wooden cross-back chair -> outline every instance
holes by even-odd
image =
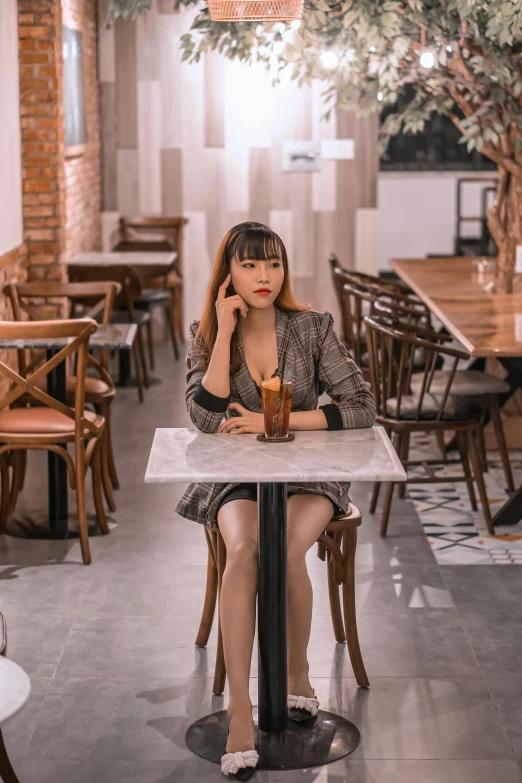
[[[31,315],[34,300],[43,301],[66,298],[70,304],[71,315],[74,315],[78,303],[88,308],[81,316],[95,319],[108,326],[111,322],[114,303],[123,290],[120,283],[113,281],[79,282],[69,283],[36,281],[27,283],[11,283],[4,288],[4,294],[9,297],[15,321],[23,321],[25,314]],[[105,420],[102,448],[102,472],[103,488],[109,509],[115,512],[116,506],[112,489],[118,489],[119,484],[113,450],[111,421],[113,404],[115,397],[115,386],[109,371],[110,350],[100,348],[98,361],[90,352],[87,357],[87,366],[95,371],[98,377],[85,376],[85,402],[92,405]],[[24,484],[25,459],[15,463],[10,511],[14,510],[17,496]],[[68,374],[66,380],[67,402],[74,402],[76,383],[76,375]],[[18,351],[18,364],[21,375],[27,372],[24,351]],[[33,366],[39,362],[38,351],[32,362]]]
[[[393,290],[379,290],[374,286],[363,285],[357,281],[352,280],[343,284],[341,301],[343,321],[347,347],[351,352],[355,361],[362,370],[366,380],[370,380],[369,375],[369,364],[364,321],[365,315],[371,315],[376,307],[380,304],[390,312],[396,319],[419,324],[429,321],[425,307],[404,294],[398,294]]]
[[[483,371],[461,369],[457,369],[453,378],[451,390],[452,395],[458,397],[477,398],[487,408],[495,435],[505,477],[507,492],[513,492],[515,488],[509,453],[500,408],[499,395],[509,394],[509,386],[506,381]],[[445,332],[436,332],[422,319],[416,319],[415,310],[405,310],[404,306],[390,300],[379,299],[372,304],[372,314],[393,324],[410,324],[424,327],[421,336],[441,345],[452,343],[454,338]],[[440,394],[444,389],[448,376],[448,370],[443,368],[442,356],[429,378],[428,392]],[[411,379],[411,392],[417,392],[421,386],[423,355],[420,351],[416,353],[414,372]],[[483,470],[488,471],[488,462],[485,441],[484,426],[479,429],[479,446]],[[442,455],[446,459],[446,451],[443,433],[439,432],[436,437]],[[400,485],[399,496],[404,497],[405,485]],[[409,445],[405,444],[406,456]],[[471,358],[466,353],[466,362]]]
[[[165,217],[120,217],[121,239],[112,250],[122,252],[139,252],[174,251],[177,255],[172,267],[168,272],[165,285],[164,269],[157,275],[149,268],[143,267],[137,268],[143,280],[144,290],[138,303],[139,307],[147,308],[157,304],[164,306],[166,316],[170,316],[174,331],[183,341],[183,235],[188,219],[183,217]],[[175,355],[178,359],[177,346],[174,342]],[[162,292],[166,295],[164,299],[160,298]]]
[[[69,270],[69,278],[71,282],[92,282],[109,281],[116,282],[120,285],[121,289],[115,299],[111,322],[117,324],[137,324],[136,340],[131,348],[138,396],[139,401],[143,403],[144,397],[143,387],[149,387],[149,381],[145,356],[143,333],[148,327],[150,320],[150,313],[136,310],[136,302],[141,295],[142,287],[141,279],[134,268],[126,265],[98,266],[70,265]]]
[[[430,339],[433,332],[417,325],[398,323],[390,325],[389,320],[374,317],[367,317],[365,322],[368,345],[371,383],[377,409],[377,420],[392,437],[397,453],[406,469],[413,466],[424,468],[425,476],[408,476],[407,483],[449,483],[459,481],[466,481],[472,509],[477,510],[473,481],[476,482],[488,531],[494,532],[477,444],[483,416],[483,407],[474,399],[454,396],[451,392],[459,361],[468,358],[466,353],[441,344],[445,337],[441,334],[437,341]],[[406,453],[410,434],[417,431],[435,433],[448,431],[455,434],[464,475],[451,476],[436,474],[431,466],[441,463],[441,459],[410,461]],[[395,483],[387,482],[381,522],[381,535],[386,536]],[[441,359],[450,364],[444,384],[436,394],[429,388]],[[424,353],[425,362],[416,391],[410,390],[415,369],[415,353],[420,350]],[[380,484],[375,484],[370,511],[375,512]]]
[[[18,340],[41,338],[69,339],[71,341],[51,358],[23,375],[0,359],[0,373],[12,383],[10,389],[0,401],[0,473],[1,481],[0,530],[5,527],[10,504],[8,456],[10,452],[34,450],[53,451],[66,461],[70,487],[75,490],[80,540],[83,562],[87,564],[91,562],[86,511],[85,476],[88,467],[92,466],[93,492],[98,522],[103,533],[109,533],[101,491],[101,443],[105,421],[102,416],[85,410],[85,374],[87,363],[89,338],[97,329],[97,323],[91,319],[48,321],[0,322],[0,339]],[[78,355],[74,405],[70,407],[48,394],[42,387],[51,371],[74,354]],[[40,406],[12,407],[23,396],[31,396]],[[74,459],[61,445],[74,442]]]

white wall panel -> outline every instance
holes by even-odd
[[[140,211],[142,215],[161,215],[162,200],[161,193],[161,89],[159,81],[138,81],[138,164],[140,188]]]

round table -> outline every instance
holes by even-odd
[[[0,655],[0,726],[5,723],[17,713],[25,704],[29,698],[31,690],[31,683],[29,677],[23,669],[17,664]],[[0,730],[0,779],[6,783],[19,783],[9,760]]]

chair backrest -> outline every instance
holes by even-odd
[[[71,265],[69,268],[69,280],[74,283],[85,282],[114,282],[119,284],[120,290],[114,301],[114,309],[127,309],[131,315],[132,313],[135,301],[141,296],[142,290],[142,284],[141,279],[134,268],[126,265],[96,266]]]
[[[449,370],[443,392],[437,395],[438,402],[436,420],[441,420],[446,406],[459,360],[469,359],[467,354],[440,344],[448,338],[442,334],[437,341],[430,339],[434,333],[415,324],[398,322],[391,325],[388,320],[380,320],[377,316],[365,317],[365,326],[367,340],[372,390],[376,403],[378,415],[384,419],[399,419],[401,415],[401,403],[403,396],[411,394],[411,380],[415,367],[415,353],[422,349],[424,358],[420,388],[416,396],[416,409],[409,421],[420,421],[425,397],[429,393],[435,370],[440,362],[440,358],[445,358],[449,363]],[[391,397],[397,401],[392,414],[387,403]]]
[[[188,223],[188,219],[183,217],[120,217],[120,226],[121,240],[113,249],[123,252],[145,250],[151,252],[173,250],[178,254],[174,266],[177,273],[181,276],[182,264],[183,236],[184,227]]]
[[[3,292],[10,300],[13,312],[13,316],[16,321],[24,320],[24,313],[30,314],[30,300],[37,299],[49,300],[51,299],[66,298],[72,302],[96,300],[84,317],[93,319],[102,312],[102,324],[111,324],[112,312],[116,296],[123,289],[120,283],[111,280],[105,281],[68,283],[39,281],[26,283],[12,283],[5,286]]]
[[[71,340],[53,356],[35,369],[24,374],[17,372],[0,359],[0,374],[4,375],[13,385],[0,401],[0,411],[12,404],[23,395],[29,395],[45,406],[56,410],[75,421],[76,440],[83,440],[86,427],[95,434],[99,433],[97,426],[85,418],[85,373],[89,338],[97,329],[97,323],[91,318],[73,319],[75,320],[43,321],[0,322],[0,339],[21,340],[39,338],[54,338]],[[40,387],[41,383],[57,365],[73,356],[77,354],[77,363],[74,407],[72,409],[47,393]]]

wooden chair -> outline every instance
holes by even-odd
[[[4,783],[20,783],[20,782],[15,773],[7,753],[1,730],[0,728],[0,780]],[[0,611],[0,655],[5,657],[7,654],[7,630],[5,618]]]
[[[86,471],[91,465],[94,502],[99,526],[103,533],[109,533],[102,497],[101,443],[105,421],[102,416],[85,410],[85,374],[88,361],[88,344],[90,336],[96,331],[97,323],[92,319],[22,322],[0,322],[0,339],[67,338],[71,338],[70,342],[50,359],[22,375],[0,360],[0,372],[13,384],[0,403],[0,474],[1,480],[0,533],[5,526],[10,505],[8,454],[15,451],[42,450],[53,451],[64,459],[68,468],[70,488],[75,489],[80,541],[83,561],[86,565],[91,562],[86,511],[85,486]],[[41,383],[57,365],[77,355],[77,362],[74,407],[69,407],[51,396],[41,388]],[[22,395],[29,395],[42,406],[12,407]],[[74,442],[75,460],[61,445]]]
[[[16,321],[24,321],[26,313],[31,313],[31,304],[34,299],[46,301],[54,299],[65,298],[72,304],[73,313],[76,302],[93,304],[84,317],[100,319],[102,324],[110,324],[115,298],[122,291],[120,283],[109,281],[73,283],[39,282],[13,283],[4,288],[4,294],[9,297],[12,306],[13,316]],[[114,383],[109,373],[109,350],[101,350],[98,363],[90,353],[87,360],[88,366],[96,371],[98,377],[85,376],[85,403],[93,405],[97,413],[105,419],[105,425],[102,443],[102,474],[104,494],[110,511],[116,511],[116,506],[112,490],[120,487],[113,453],[111,420],[115,391]],[[20,472],[14,471],[10,511],[14,510],[17,495],[23,485],[23,467]],[[67,402],[73,405],[77,380],[75,375],[68,375],[66,380]],[[23,366],[24,359],[23,352],[19,352],[19,367]],[[45,389],[43,380],[39,386]]]
[[[473,510],[477,510],[473,481],[476,482],[488,530],[491,535],[494,531],[477,443],[483,416],[483,407],[475,400],[452,395],[452,386],[459,361],[468,357],[465,353],[433,341],[431,331],[409,324],[383,322],[374,317],[367,317],[365,323],[368,342],[371,382],[377,409],[377,420],[393,438],[396,451],[405,468],[412,466],[423,467],[426,476],[409,476],[406,483],[449,483],[465,480]],[[406,454],[410,435],[417,430],[436,433],[449,431],[455,434],[465,476],[437,476],[430,466],[441,463],[441,459],[411,461]],[[445,384],[438,393],[430,392],[430,386],[439,358],[446,359],[450,365]],[[411,391],[415,351],[423,350],[426,359],[421,382],[416,392]],[[387,482],[381,522],[381,535],[386,536],[395,483]],[[373,514],[376,508],[380,484],[375,484],[370,509]],[[471,461],[471,470],[468,460],[468,454]]]
[[[121,291],[115,299],[111,322],[117,324],[136,324],[138,328],[136,338],[132,348],[132,354],[138,397],[140,403],[144,401],[143,387],[149,388],[149,382],[145,354],[143,332],[147,327],[150,320],[150,313],[136,310],[135,304],[141,295],[142,287],[141,279],[134,268],[123,265],[93,267],[77,265],[69,267],[69,278],[71,282],[97,282],[104,281],[117,282],[121,287]]]
[[[137,305],[147,307],[162,303],[159,297],[161,291],[168,293],[169,309],[173,320],[174,330],[184,342],[183,327],[183,232],[188,219],[181,217],[137,217],[133,218],[121,217],[120,222],[121,239],[113,249],[120,252],[131,251],[136,252],[142,250],[147,252],[162,251],[175,251],[177,256],[172,268],[168,273],[165,287],[163,269],[159,275],[155,275],[152,270],[143,267],[138,270],[143,279],[144,289]],[[177,359],[177,345],[175,351]]]
[[[349,654],[356,679],[359,687],[370,687],[362,658],[357,631],[355,600],[355,573],[354,568],[357,539],[357,529],[361,524],[361,513],[355,506],[351,505],[347,514],[342,517],[333,517],[318,540],[318,556],[327,562],[327,574],[331,614],[335,637],[338,644],[347,641]],[[222,578],[226,563],[226,548],[219,529],[206,527],[205,532],[208,549],[207,582],[201,621],[195,644],[200,647],[205,647],[208,641],[215,613],[216,601],[220,593]],[[215,672],[213,686],[213,694],[223,694],[226,675],[222,638],[218,616],[218,641]],[[343,611],[341,607],[339,588],[342,584]]]
[[[515,488],[503,424],[500,411],[499,396],[509,392],[509,385],[503,380],[483,371],[456,369],[451,386],[452,396],[479,400],[487,408],[494,431],[504,472],[508,492],[513,492]],[[390,299],[377,298],[372,304],[372,315],[388,319],[390,324],[405,324],[427,326],[422,335],[441,345],[453,342],[452,336],[444,332],[434,332],[424,321],[415,310]],[[428,393],[442,394],[447,382],[449,371],[442,368],[442,362],[439,362],[430,377]],[[419,371],[422,367],[422,354],[416,353],[416,362],[411,380],[411,393],[419,392],[424,376]],[[483,469],[487,473],[488,463],[485,442],[484,427],[480,426],[478,443]],[[446,457],[443,433],[439,432],[438,442],[442,455]],[[401,485],[399,492],[402,497],[406,486]],[[470,356],[466,353],[466,361],[470,360]],[[407,457],[408,449],[406,445],[405,452]]]

